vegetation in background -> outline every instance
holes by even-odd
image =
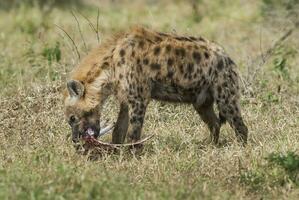
[[[59,62],[61,60],[61,56],[60,43],[58,42],[57,41],[54,47],[50,47],[46,46],[43,50],[42,54],[48,61],[50,65],[53,61]]]
[[[37,6],[41,8],[42,9],[49,9],[49,7],[53,7],[68,8],[75,6],[79,6],[82,5],[82,1],[80,0],[15,0],[9,1],[5,0],[1,0],[0,3],[0,9],[10,9],[19,7],[24,6],[32,7],[33,6]]]
[[[292,187],[298,187],[299,182],[299,178],[298,174],[299,170],[299,155],[294,152],[287,152],[286,154],[280,153],[271,153],[264,159],[268,162],[262,164],[258,164],[255,168],[251,170],[247,170],[241,173],[240,182],[244,184],[249,187],[251,191],[256,192],[267,191],[270,189],[268,188],[288,186],[288,188],[290,183]]]

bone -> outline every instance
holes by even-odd
[[[94,147],[98,147],[107,150],[116,150],[121,148],[122,147],[133,147],[142,144],[153,137],[155,135],[151,135],[143,139],[136,142],[131,143],[119,144],[114,144],[108,143],[98,140],[97,140],[94,138],[92,138],[86,142],[90,145]]]
[[[112,124],[107,126],[102,129],[101,130],[99,134],[99,136],[102,136],[108,133],[114,128],[115,124],[114,123]]]

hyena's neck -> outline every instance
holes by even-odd
[[[89,85],[88,83],[86,94],[85,96],[87,101],[92,104],[91,108],[92,107],[98,106],[101,107],[102,103],[103,105],[105,101],[113,92],[112,90],[113,82],[113,75],[111,67],[106,69],[103,69],[95,79]]]

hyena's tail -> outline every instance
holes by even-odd
[[[236,66],[234,62],[227,56],[221,56],[218,61],[215,67],[215,76],[213,80],[214,91],[213,95],[218,107],[220,123],[224,123],[228,121],[230,125],[234,130],[239,140],[246,144],[247,141],[248,129],[244,123],[241,114],[240,105],[239,100],[240,102],[240,96],[239,77],[236,71]]]

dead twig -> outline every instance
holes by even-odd
[[[76,16],[73,11],[71,13],[76,21],[80,36],[82,41],[83,41],[85,52],[87,53],[88,50],[87,47],[86,43],[81,30],[80,25],[80,24],[77,17]]]
[[[70,35],[61,27],[55,24],[55,26],[57,26],[60,30],[64,32],[65,34],[69,39],[72,43],[74,48],[79,60],[80,60],[81,57],[77,46],[76,44]]]
[[[282,36],[277,40],[269,47],[265,53],[261,52],[261,54],[255,57],[250,63],[251,66],[256,66],[254,70],[248,70],[248,74],[246,78],[246,80],[242,80],[244,83],[245,87],[247,90],[251,87],[253,83],[256,78],[257,74],[265,63],[266,63],[273,54],[276,48],[282,44],[294,31],[295,29],[299,27],[299,23],[296,23],[294,27],[290,28],[282,34]],[[250,67],[249,65],[248,68]]]
[[[97,32],[96,33],[98,42],[99,44],[99,18],[100,14],[99,16],[100,12],[98,7],[97,14],[97,24],[96,28]]]
[[[99,24],[98,22],[99,18],[99,8],[98,10],[97,23],[97,27],[95,27],[93,23],[84,15],[80,12],[79,13],[88,23],[91,28],[95,33],[97,38],[98,43],[100,43],[99,36],[99,32],[98,28]]]
[[[76,56],[76,52],[75,52],[73,47],[72,44],[68,43],[70,42],[65,42],[67,46],[71,49],[72,53],[74,56],[75,58]],[[65,38],[63,34],[64,33],[58,33],[59,37],[63,38],[61,39],[64,40]],[[76,59],[77,61],[76,57],[74,60],[73,58],[73,64],[76,64]],[[65,72],[66,74],[66,69]]]

